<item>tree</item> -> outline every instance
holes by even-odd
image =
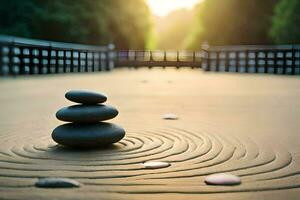
[[[30,22],[34,20],[35,10],[36,12],[37,6],[34,0],[29,0],[25,1],[21,0],[16,0],[12,1],[8,0],[2,0],[0,6],[0,28],[1,34],[8,34],[26,37],[32,37],[32,26],[27,22]]]
[[[105,45],[109,43],[114,43],[116,47],[121,49],[138,48],[142,49],[147,48],[151,37],[152,25],[150,16],[150,12],[146,3],[144,0],[53,0],[1,0],[0,11],[0,33],[25,37],[61,41],[100,45]]]
[[[277,44],[291,44],[300,43],[300,11],[299,13],[300,7],[300,1],[298,0],[281,0],[278,4],[275,9],[275,14],[273,18],[272,28],[270,32],[271,37],[272,37]]]
[[[273,10],[277,0],[263,0],[265,1],[257,0],[225,0],[221,1],[217,0],[205,0],[197,6],[198,14],[198,20],[195,25],[195,29],[190,36],[190,48],[198,48],[205,41],[206,41],[213,45],[223,45],[266,44],[271,43],[268,33],[271,25],[271,21]]]
[[[107,9],[106,14],[108,20],[109,28],[112,38],[112,39],[116,44],[119,49],[143,49],[149,47],[150,40],[152,36],[152,27],[151,14],[147,4],[146,4],[145,0],[110,0],[106,0]]]

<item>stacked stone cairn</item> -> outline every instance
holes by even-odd
[[[60,109],[56,114],[57,119],[66,122],[71,122],[59,126],[53,130],[52,135],[53,140],[59,144],[67,147],[84,148],[93,148],[104,147],[111,144],[115,143],[121,140],[125,135],[124,129],[114,124],[110,123],[102,122],[115,118],[118,114],[118,110],[111,106],[101,104],[106,102],[107,98],[105,95],[93,92],[81,90],[73,90],[66,93],[65,96],[67,99],[78,104]]]

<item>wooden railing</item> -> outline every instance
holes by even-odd
[[[300,45],[283,45],[281,46],[239,46],[211,47],[204,51],[204,55],[202,64],[202,68],[207,71],[239,72],[242,73],[261,73],[284,74],[289,74],[293,75],[300,74]]]
[[[80,72],[108,71],[114,68],[114,58],[112,49],[108,47],[103,47],[83,45],[36,40],[4,36],[0,36],[0,75],[17,75],[50,74],[57,73]]]
[[[96,46],[74,44],[35,40],[4,36],[0,36],[0,75],[24,75],[83,72],[107,71],[117,67],[184,67],[201,68],[206,71],[249,73],[261,73],[284,74],[289,74],[293,75],[300,74],[300,45],[273,46],[216,46],[203,49],[196,51],[135,51],[131,50],[121,51],[114,51],[112,45],[102,47]]]
[[[116,57],[116,66],[121,67],[186,67],[201,68],[201,64],[203,55],[202,56],[203,51],[135,51],[131,50],[129,51],[121,51],[117,52]]]

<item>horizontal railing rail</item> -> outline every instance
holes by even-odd
[[[105,47],[67,43],[54,42],[48,41],[27,39],[7,36],[0,36],[0,74],[3,75],[49,74],[56,73],[81,72],[108,71],[114,68],[114,61],[113,50],[109,46]]]

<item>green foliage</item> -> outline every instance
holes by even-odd
[[[300,11],[299,13],[300,7],[300,1],[298,0],[281,0],[278,4],[275,9],[275,14],[273,18],[273,24],[270,33],[271,36],[277,44],[283,44],[283,43],[287,44],[300,43]]]
[[[152,25],[150,12],[144,0],[52,0],[1,0],[0,11],[0,33],[24,37],[45,39],[68,42],[74,42],[99,45],[105,45],[109,43],[114,43],[120,49],[137,48],[142,49],[148,46],[151,35]]]
[[[212,45],[224,45],[247,44],[264,44],[271,43],[268,33],[271,25],[271,21],[273,10],[277,0],[221,0],[206,0],[199,4],[197,8],[198,12],[197,21],[194,32],[188,38],[190,48],[199,48],[201,44],[206,41]]]
[[[12,1],[8,0],[2,0],[0,6],[0,28],[1,34],[9,34],[22,36],[26,37],[30,37],[32,36],[31,32],[32,28],[33,27],[27,23],[31,21],[34,19],[33,13],[35,13],[36,7],[33,0],[24,1],[22,0],[16,0]]]
[[[109,9],[107,9],[107,15],[110,33],[114,42],[121,48],[141,49],[146,48],[151,37],[151,31],[152,27],[151,14],[149,9],[147,5],[144,0],[106,0],[106,4]]]

